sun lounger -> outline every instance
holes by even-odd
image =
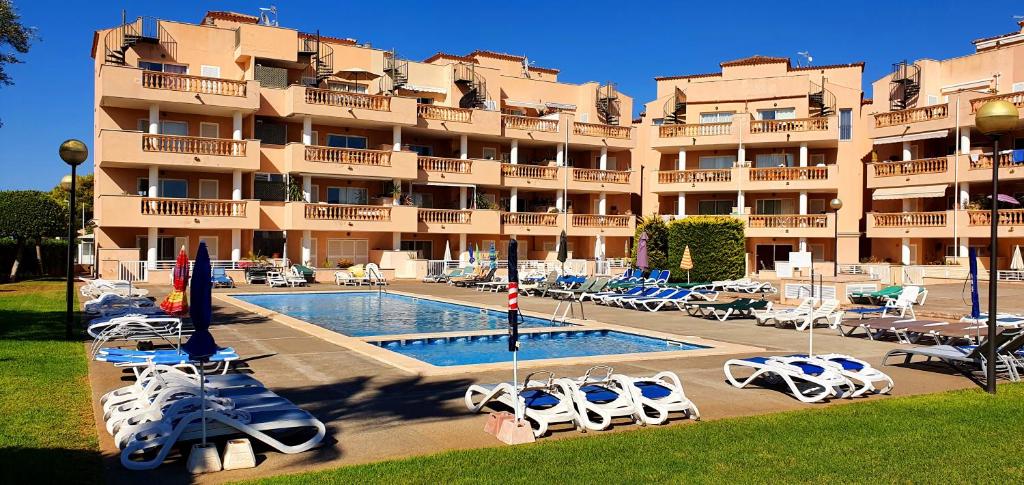
[[[754,311],[755,323],[760,326],[775,324],[781,321],[790,321],[800,318],[804,318],[813,311],[815,299],[811,298],[804,298],[796,308],[770,308],[760,311]]]
[[[805,330],[812,325],[816,325],[823,320],[830,326],[838,325],[842,318],[843,313],[838,311],[839,305],[838,300],[832,299],[825,299],[818,308],[814,308],[809,314],[798,317],[796,316],[778,318],[776,322],[776,327],[780,328],[788,326],[792,326],[801,331]]]
[[[769,282],[745,281],[741,281],[726,286],[725,290],[730,291],[744,293],[776,293],[779,291]]]
[[[213,268],[211,275],[211,283],[215,288],[220,287],[235,288],[234,279],[227,275],[225,268]]]
[[[619,382],[620,387],[628,391],[633,401],[639,420],[646,424],[664,424],[673,412],[679,412],[689,419],[700,420],[700,413],[695,404],[686,397],[679,377],[673,372],[665,371],[650,377],[635,377],[618,374],[612,375],[612,379]]]
[[[997,313],[996,318],[996,324],[1001,327],[1012,328],[1019,328],[1024,326],[1024,315],[1005,313]],[[962,317],[960,321],[966,323],[971,323],[981,325],[988,325],[988,313],[981,313],[977,319],[968,316]]]
[[[749,358],[728,360],[723,367],[728,382],[735,387],[744,388],[760,379],[772,387],[782,386],[797,399],[806,403],[821,402],[834,397],[848,397],[854,392],[855,386],[850,380],[829,366],[817,365],[803,359],[792,359],[782,360],[776,357],[753,357]],[[733,373],[735,368],[748,370],[752,372],[747,378],[737,378]]]
[[[245,268],[245,279],[248,284],[265,283],[267,282],[267,278],[270,271],[268,268],[261,266],[249,266]]]
[[[112,363],[119,367],[125,367],[132,368],[137,375],[140,370],[150,365],[158,364],[172,366],[179,366],[186,365],[194,360],[189,354],[177,349],[163,349],[146,351],[115,348],[98,349],[93,358],[98,361]],[[231,347],[219,349],[208,361],[217,365],[225,375],[229,369],[230,362],[234,361],[240,358]]]
[[[675,292],[663,297],[642,297],[629,300],[626,302],[635,309],[643,309],[655,313],[667,305],[674,305],[677,310],[691,300],[711,301],[717,298],[717,293],[713,292],[701,292],[688,289],[679,288],[677,289],[669,289]]]
[[[713,317],[720,321],[724,321],[733,316],[752,316],[754,311],[770,309],[772,304],[769,300],[756,300],[748,298],[740,298],[733,301],[724,303],[708,302],[691,302],[685,304],[685,308],[688,314],[692,316]]]
[[[610,294],[597,299],[599,304],[610,305],[618,305],[618,300],[625,298],[629,298],[643,296],[651,296],[657,293],[666,290],[658,287],[637,287],[635,290],[631,290],[624,293]]]
[[[829,365],[856,384],[860,384],[859,389],[852,393],[851,397],[858,397],[866,393],[879,394],[888,394],[894,386],[892,378],[864,361],[848,355],[832,353],[815,355],[811,357],[805,354],[796,354],[788,357],[804,359],[810,359],[815,363],[821,363],[825,365]],[[876,384],[882,386],[876,388]]]
[[[1011,380],[1015,381],[1019,380],[1014,354],[1024,346],[1024,333],[1019,333],[1015,331],[1004,331],[999,333],[994,341],[985,340],[981,344],[976,346],[960,347],[948,345],[938,345],[926,347],[903,348],[891,350],[883,357],[882,364],[887,365],[889,357],[903,357],[903,364],[909,364],[914,357],[924,357],[927,362],[935,360],[952,368],[972,378],[978,373],[985,375],[988,365],[996,365],[996,371],[1006,373]],[[996,347],[997,362],[992,363],[986,361],[990,344]]]
[[[452,268],[446,272],[440,273],[436,275],[429,275],[424,278],[422,282],[436,283],[447,282],[450,278],[457,277],[461,277],[463,274],[463,268]]]
[[[518,389],[518,403],[526,418],[532,422],[534,435],[539,437],[547,433],[550,425],[561,423],[577,424],[577,414],[570,394],[563,384],[555,381],[553,374],[545,371],[537,371],[527,376],[522,387],[512,383],[502,383],[494,385],[471,385],[465,393],[464,400],[468,409],[474,413],[479,412],[496,402],[510,410],[514,409]]]
[[[98,297],[85,302],[83,306],[86,313],[92,315],[98,315],[108,311],[130,308],[152,307],[156,305],[153,300],[147,297],[130,297],[111,292],[105,292]]]
[[[639,423],[643,422],[630,394],[619,381],[612,379],[613,368],[603,365],[599,365],[591,368],[581,377],[577,379],[563,378],[558,380],[565,388],[569,390],[574,401],[578,423],[586,430],[604,430],[611,426],[612,420],[616,418],[629,417],[634,422]]]
[[[134,316],[119,317],[106,322],[102,327],[90,327],[88,330],[91,336],[95,333],[91,349],[93,356],[105,345],[113,341],[161,341],[168,345],[176,347],[180,346],[183,337],[191,334],[193,330],[191,326],[185,326],[179,318],[167,316],[150,317],[138,315]]]
[[[869,304],[878,305],[889,299],[897,298],[902,291],[903,287],[898,285],[894,286],[888,286],[876,291],[868,292],[852,292],[847,295],[851,303],[860,304]]]

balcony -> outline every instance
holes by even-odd
[[[746,219],[745,230],[746,237],[806,237],[829,238],[834,237],[834,214],[812,214],[810,215],[752,215],[740,216],[741,219]]]
[[[289,143],[285,149],[285,162],[287,172],[293,172],[379,179],[414,179],[416,161],[416,153],[409,151],[377,150],[340,148]]]
[[[259,114],[284,117],[305,116],[312,116],[317,123],[380,128],[384,125],[416,125],[417,119],[416,100],[412,98],[354,93],[294,85],[284,89],[264,89],[262,94],[264,102],[260,108]]]
[[[610,125],[594,123],[573,122],[573,135],[570,142],[577,145],[604,146],[622,148],[631,148],[635,146],[635,141],[632,135],[633,131],[631,127],[627,126]]]
[[[396,206],[329,204],[319,203],[287,202],[285,228],[297,230],[339,231],[398,232],[417,232],[417,208],[413,206]]]
[[[873,138],[908,135],[914,133],[920,133],[944,129],[949,129],[953,127],[953,121],[950,116],[950,109],[948,103],[929,106],[884,112],[875,114]]]
[[[547,235],[554,236],[558,236],[563,229],[563,214],[559,213],[505,212],[501,214],[502,230],[502,234],[513,235],[521,235],[542,236]]]
[[[990,101],[1003,100],[1008,101],[1018,108],[1024,107],[1024,92],[1015,92],[1006,94],[984,97],[972,99],[970,103],[971,105],[971,113],[976,113],[981,106]]]
[[[991,234],[991,210],[968,210],[965,217],[960,218],[962,236],[975,238],[989,238]],[[1024,209],[998,209],[998,233],[1000,237],[1021,237],[1024,232]]]
[[[97,162],[99,166],[135,167],[153,165],[183,169],[191,169],[209,171],[231,171],[235,170],[252,171],[258,170],[260,166],[260,140],[242,140],[151,134],[135,131],[101,130],[99,138],[102,145]]]
[[[919,238],[928,237],[952,237],[952,229],[953,211],[938,211],[934,212],[909,212],[887,213],[869,213],[867,232],[867,237],[896,237],[900,238],[909,237]]]
[[[975,161],[973,158],[966,161],[962,159],[960,166],[961,170],[960,175],[961,181],[968,182],[986,182],[990,183],[992,179],[992,153],[982,154]],[[1024,164],[1017,164],[1013,162],[1012,154],[1004,152],[998,156],[999,175],[1000,181],[1009,180],[1021,180],[1024,176]]]
[[[891,162],[876,162],[868,165],[868,188],[874,188],[944,183],[952,180],[952,173],[950,169],[950,157],[943,156],[930,158]]]
[[[657,182],[654,186],[654,192],[708,192],[736,190],[738,186],[738,180],[740,173],[738,168],[730,169],[704,169],[655,171]]]
[[[651,135],[651,144],[653,148],[673,148],[683,146],[718,147],[727,147],[740,143],[740,133],[747,127],[738,125],[742,122],[737,118],[730,122],[713,123],[669,124],[652,127],[658,132]]]
[[[639,190],[631,182],[632,176],[630,171],[590,169],[586,168],[572,168],[571,177],[571,189],[582,191],[605,192],[630,193]]]
[[[833,165],[806,167],[769,167],[742,169],[746,174],[746,179],[750,184],[744,187],[754,190],[813,190],[834,188],[838,186],[837,176],[838,178],[837,165]]]
[[[557,190],[564,188],[564,182],[559,175],[559,167],[553,166],[518,164],[502,163],[501,167],[503,179],[501,184],[508,187]]]
[[[99,199],[102,212],[102,225],[106,227],[148,227],[202,229],[255,229],[259,228],[260,202],[256,200],[188,199],[176,198],[156,198],[133,196],[101,195]]]
[[[135,109],[147,109],[150,105],[159,104],[163,110],[185,113],[198,113],[216,116],[229,116],[235,111],[252,112],[260,107],[260,84],[255,80],[245,81],[157,72],[105,63],[100,69],[98,88],[101,106]]]
[[[420,208],[418,212],[418,232],[422,233],[445,234],[499,234],[501,230],[501,213],[493,210],[465,210],[425,209]]]
[[[659,126],[659,138],[690,137],[721,136],[732,134],[733,122],[725,122],[721,123],[674,124]]]
[[[571,227],[569,233],[570,235],[579,236],[595,236],[599,235],[610,236],[630,237],[634,236],[635,230],[635,217],[631,215],[610,215],[588,214],[569,214]]]
[[[502,114],[501,118],[504,136],[511,138],[552,142],[556,143],[565,141],[565,135],[560,133],[561,129],[562,120],[512,115],[506,115]]]
[[[749,135],[743,143],[777,143],[823,141],[838,141],[838,124],[834,116],[790,119],[758,120],[752,118],[749,122],[748,131]]]
[[[443,131],[460,134],[486,135],[501,136],[501,114],[496,111],[452,107],[433,104],[417,104],[418,127],[432,130]]]
[[[453,184],[469,184],[495,186],[501,185],[501,163],[492,160],[427,157],[422,156],[417,158],[417,180],[424,182],[446,183]]]

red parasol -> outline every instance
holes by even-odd
[[[184,247],[182,247],[176,261],[173,272],[173,289],[161,303],[160,306],[166,313],[173,315],[185,315],[188,311],[188,304],[185,292],[189,279],[189,261]]]

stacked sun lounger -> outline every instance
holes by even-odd
[[[986,376],[989,366],[995,366],[996,376],[1005,375],[1010,381],[1019,381],[1021,371],[1024,367],[1024,332],[1013,330],[1004,330],[997,334],[994,340],[983,340],[977,345],[958,346],[941,344],[937,345],[895,349],[887,352],[883,359],[883,365],[886,365],[891,357],[903,357],[903,364],[909,364],[914,357],[924,357],[926,362],[936,362],[952,368],[972,378]],[[997,360],[990,363],[988,356],[993,349]]]
[[[866,362],[847,355],[837,354],[816,355],[796,354],[787,356],[765,356],[731,359],[724,363],[723,369],[728,382],[736,388],[745,388],[756,384],[765,387],[778,388],[803,402],[816,403],[838,398],[850,398],[872,393],[888,393],[894,384],[891,378]],[[743,371],[750,372],[744,377],[736,374]]]

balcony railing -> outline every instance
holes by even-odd
[[[813,131],[828,131],[831,117],[815,117],[813,118],[789,119],[761,120],[752,120],[750,124],[750,134],[770,133],[804,132]]]
[[[417,115],[422,118],[433,120],[468,123],[472,122],[472,109],[461,108],[444,106],[427,104],[417,104]]]
[[[698,169],[696,170],[682,170],[662,171],[658,172],[658,179],[659,183],[667,184],[674,183],[704,183],[731,182],[732,169]]]
[[[574,168],[572,173],[573,181],[586,182],[628,184],[630,179],[630,171],[606,170],[594,169]]]
[[[305,103],[311,104],[355,108],[379,111],[390,111],[390,104],[391,98],[387,96],[373,95],[359,93],[343,92],[317,88],[306,88],[305,93]]]
[[[932,227],[944,227],[947,222],[947,212],[903,212],[901,213],[876,213],[872,214],[874,221],[875,227],[884,228]]]
[[[229,96],[246,97],[246,81],[237,81],[215,78],[150,71],[142,71],[142,86],[146,88],[220,95]]]
[[[948,115],[948,104],[942,104],[896,111],[879,113],[875,115],[875,127],[884,127],[910,123],[914,123],[946,118]]]
[[[557,177],[558,167],[550,166],[529,165],[519,164],[502,164],[502,172],[504,176],[518,178],[545,179],[552,180]]]
[[[244,201],[205,199],[159,198],[144,197],[140,202],[140,210],[142,215],[167,216],[191,216],[214,217],[245,217],[247,203]]]
[[[305,204],[304,217],[309,220],[336,220],[370,222],[388,222],[391,218],[391,207],[386,206],[353,205],[331,204]]]
[[[472,210],[455,210],[433,209],[418,209],[418,216],[420,221],[426,223],[459,224],[470,224],[472,217]]]
[[[931,158],[904,161],[888,162],[877,162],[873,164],[875,177],[885,177],[941,173],[945,173],[948,169],[948,161],[946,157],[935,157]]]
[[[469,159],[462,159],[435,157],[430,157],[420,156],[418,159],[418,169],[430,172],[434,172],[460,174],[467,174],[472,173],[472,167],[473,161]]]
[[[502,223],[509,225],[536,226],[557,226],[559,213],[539,213],[517,212],[506,212],[502,214]]]
[[[241,140],[156,134],[143,134],[142,150],[147,151],[171,153],[245,157],[246,153],[246,142]]]
[[[388,150],[374,150],[343,148],[319,146],[305,146],[305,161],[357,165],[379,166],[386,167],[391,165],[391,157],[392,151]]]
[[[992,153],[987,154],[983,154],[976,160],[970,160],[970,170],[991,169],[992,167]],[[999,168],[1005,168],[1015,166],[1012,157],[1012,153],[1001,153],[998,157]]]
[[[718,135],[727,135],[731,134],[732,122],[723,122],[721,123],[676,124],[663,125],[659,127],[659,137],[663,138],[680,137],[715,136]]]
[[[585,214],[576,214],[572,216],[571,222],[574,227],[588,227],[611,228],[628,228],[630,220],[632,216],[622,215],[607,215]]]
[[[546,119],[522,116],[514,115],[502,115],[503,126],[507,129],[513,129],[531,131],[558,132],[558,128],[559,120],[555,119]]]
[[[1011,93],[980,98],[978,98],[971,100],[971,105],[972,113],[976,112],[981,106],[990,101],[1001,100],[1009,101],[1017,107],[1024,107],[1024,92],[1015,92]]]
[[[573,133],[577,135],[592,136],[622,139],[630,139],[631,128],[622,126],[590,123],[574,122]]]
[[[762,167],[762,168],[749,168],[749,177],[751,181],[784,181],[807,180],[828,180],[828,167]]]
[[[1010,225],[1017,226],[1024,225],[1024,209],[998,209],[998,225]],[[991,223],[991,212],[987,210],[970,210],[968,213],[969,226],[989,226]]]
[[[813,215],[752,215],[748,216],[748,227],[753,228],[828,228],[828,219],[827,215],[821,214]]]

